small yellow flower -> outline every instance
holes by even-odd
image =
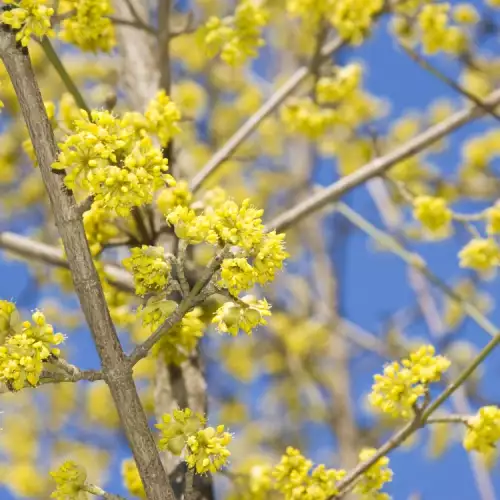
[[[488,271],[500,265],[500,249],[494,239],[474,238],[466,245],[462,249],[459,253],[460,267],[467,268],[471,268],[477,271]]]
[[[385,483],[392,481],[393,474],[392,470],[387,467],[389,463],[389,459],[386,456],[382,457],[374,464],[361,476],[361,480],[356,485],[354,491],[363,499],[390,500],[391,497],[388,494],[380,492]],[[363,462],[369,459],[376,453],[376,449],[372,448],[365,448],[360,453],[359,458],[361,462]]]
[[[275,489],[284,494],[286,499],[327,499],[338,494],[337,484],[346,474],[346,470],[327,469],[322,464],[317,466],[310,472],[313,464],[301,454],[299,450],[291,447],[288,447],[280,462],[272,471],[272,475],[275,479]]]
[[[159,444],[160,449],[167,449],[175,455],[179,456],[186,449],[185,460],[189,468],[195,468],[198,474],[220,470],[227,462],[230,453],[226,446],[232,441],[232,435],[224,431],[224,426],[220,425],[215,428],[211,427],[205,427],[206,420],[201,414],[193,414],[190,408],[182,410],[176,410],[171,414],[163,415],[162,422],[155,425],[161,432]]]
[[[316,139],[325,134],[330,127],[339,121],[337,110],[320,107],[309,98],[296,98],[290,100],[288,104],[281,109],[281,119],[290,133],[298,133],[303,135],[310,139]]]
[[[262,29],[268,22],[268,12],[256,2],[249,0],[242,0],[238,5],[233,16],[229,16],[223,19],[211,16],[200,32],[200,37],[208,54],[212,57],[220,53],[221,59],[228,64],[235,66],[243,64],[247,59],[256,57],[260,47],[264,45],[264,40],[261,36]]]
[[[411,418],[415,405],[426,392],[428,384],[439,380],[444,372],[448,369],[450,362],[442,356],[436,356],[433,346],[425,345],[410,354],[409,358],[403,359],[401,363],[393,362],[385,367],[382,375],[378,374],[374,375],[374,382],[369,398],[370,404],[394,418]]]
[[[85,500],[87,496],[83,490],[87,477],[86,471],[82,467],[71,461],[67,461],[61,465],[57,471],[50,473],[56,483],[57,487],[55,491],[51,494],[51,498],[59,500],[66,500],[70,499],[79,500]]]
[[[124,259],[123,264],[125,268],[132,272],[135,284],[136,294],[142,296],[149,292],[161,292],[167,285],[171,269],[171,265],[166,257],[164,248],[160,246],[150,246],[144,245],[141,247],[131,248],[131,257]]]
[[[425,196],[419,196],[414,199],[413,204],[414,209],[413,212],[414,217],[427,229],[434,234],[447,234],[449,231],[450,225],[452,218],[452,213],[444,199],[439,197]]]
[[[189,189],[188,183],[183,180],[177,182],[174,187],[164,189],[159,194],[157,200],[157,206],[161,213],[166,217],[176,206],[189,206],[192,199],[192,194]]]
[[[39,311],[33,312],[32,321],[17,322],[12,306],[2,300],[3,312],[0,318],[8,330],[2,333],[6,336],[3,345],[0,345],[0,380],[9,383],[15,391],[22,389],[26,383],[32,386],[37,386],[42,371],[44,362],[48,361],[51,356],[60,356],[60,351],[56,346],[64,342],[64,335],[60,333],[55,333],[52,325],[46,323],[45,316]]]
[[[350,94],[359,87],[362,76],[362,67],[358,64],[351,64],[341,68],[336,68],[334,75],[334,77],[323,77],[319,79],[316,85],[316,93],[317,99],[320,104],[330,103],[332,104],[340,101]]]
[[[240,329],[250,335],[253,329],[260,325],[266,325],[267,323],[264,317],[271,315],[270,306],[265,299],[258,300],[253,296],[247,295],[240,300],[249,305],[246,307],[242,304],[229,301],[217,310],[213,318],[212,322],[217,324],[217,329],[222,333],[229,333],[234,336],[237,335]]]
[[[227,462],[231,452],[227,448],[232,439],[232,435],[225,431],[224,425],[220,425],[215,428],[211,427],[207,427],[188,437],[186,442],[189,452],[186,458],[186,462],[189,468],[195,468],[198,474],[202,474],[206,472],[215,472],[221,469]]]
[[[496,443],[500,440],[500,409],[496,406],[486,406],[479,409],[478,413],[473,417],[468,420],[465,436],[463,442],[464,447],[468,451],[477,451],[487,455],[496,447]]]
[[[179,323],[169,330],[168,335],[163,336],[161,340],[154,346],[153,352],[158,355],[162,355],[167,363],[179,365],[187,359],[196,347],[201,337],[203,337],[206,326],[201,317],[203,312],[201,308],[196,308],[184,315],[183,319]]]
[[[442,51],[454,54],[461,52],[466,46],[466,39],[465,35],[458,27],[449,25],[449,14],[451,6],[447,3],[442,4],[425,4],[418,15],[418,23],[421,33],[423,49],[426,54],[433,54]]]
[[[240,292],[248,290],[252,288],[256,281],[256,272],[253,266],[244,258],[234,258],[230,259],[225,259],[221,266],[221,278],[218,284],[228,289],[228,290],[233,296],[237,296]]]
[[[147,499],[143,484],[138,471],[137,466],[133,458],[122,461],[122,468],[121,470],[122,474],[123,482],[126,488],[131,495],[142,500],[146,500]]]
[[[149,131],[157,135],[160,140],[161,147],[166,147],[171,139],[180,132],[179,122],[181,118],[181,113],[177,107],[164,90],[160,90],[155,97],[149,104],[144,115],[149,123]]]

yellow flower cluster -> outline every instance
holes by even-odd
[[[344,67],[338,67],[334,68],[334,75],[331,77],[321,77],[316,84],[316,93],[317,99],[320,104],[334,104],[344,99],[360,87],[363,72],[361,65],[357,64],[350,64]]]
[[[10,385],[14,391],[24,388],[26,382],[33,386],[38,383],[43,367],[43,363],[53,356],[59,356],[60,350],[54,346],[61,344],[64,340],[64,335],[60,333],[55,334],[52,325],[46,323],[45,317],[42,312],[37,311],[32,314],[32,321],[17,322],[13,304],[2,300],[0,305],[1,311],[0,320],[5,329],[0,332],[0,336],[4,338],[4,342],[0,347],[0,380]]]
[[[327,19],[343,39],[355,45],[359,45],[364,39],[369,32],[373,24],[375,16],[380,13],[384,5],[383,0],[287,0],[287,9],[289,13],[303,17],[305,21],[311,22],[317,22],[322,18]]]
[[[332,25],[338,32],[341,37],[346,40],[355,45],[361,44],[365,37],[369,32],[373,24],[375,18],[381,11],[384,6],[383,0],[333,0],[333,7],[328,17]]]
[[[495,449],[497,441],[500,441],[500,409],[496,406],[486,406],[479,409],[478,413],[473,417],[468,420],[466,431],[463,442],[465,449],[469,451],[477,451],[487,455]]]
[[[203,337],[206,326],[201,318],[203,311],[198,307],[186,313],[181,321],[171,329],[169,330],[168,334],[163,336],[153,349],[153,352],[158,355],[162,355],[168,364],[175,364],[179,365],[186,360],[196,347],[200,338]]]
[[[215,199],[215,203],[206,207],[200,215],[196,214],[195,210],[181,205],[176,206],[166,217],[167,222],[175,226],[175,231],[178,237],[187,241],[192,244],[204,242],[211,244],[228,245],[239,249],[233,257],[225,259],[221,266],[221,278],[218,285],[225,287],[234,295],[250,288],[256,283],[264,284],[273,280],[277,271],[282,268],[283,262],[288,256],[284,249],[284,234],[278,234],[274,231],[265,234],[261,218],[263,211],[255,209],[247,198],[239,205],[232,200],[219,200]]]
[[[253,261],[251,265],[246,258],[241,257],[229,258],[224,260],[221,266],[221,278],[218,285],[227,288],[232,295],[236,296],[241,292],[249,289],[256,283],[264,284],[273,280],[277,271],[282,268],[283,262],[288,256],[284,249],[284,234],[276,234],[274,231],[267,234],[257,251],[252,253]]]
[[[241,477],[242,488],[239,488],[237,483],[237,492],[229,497],[228,500],[267,500],[269,497],[269,493],[272,487],[272,478],[271,473],[272,469],[270,465],[262,463],[251,464],[249,468],[245,467],[243,473],[247,475]]]
[[[220,425],[215,428],[211,427],[207,427],[188,437],[187,442],[187,447],[190,453],[186,458],[187,465],[191,468],[195,468],[197,473],[201,474],[207,472],[215,472],[221,469],[227,462],[230,453],[227,447],[232,439],[232,435],[225,431],[224,425]]]
[[[137,466],[133,458],[122,461],[122,470],[121,471],[124,485],[130,494],[142,500],[146,500],[147,499],[143,484],[141,479],[139,473]]]
[[[85,484],[87,477],[86,471],[82,467],[71,461],[67,461],[61,465],[57,471],[50,473],[57,486],[55,491],[51,494],[51,498],[58,500],[86,500],[87,496],[84,490]]]
[[[10,26],[17,31],[16,40],[20,42],[23,46],[27,46],[32,35],[39,37],[48,36],[54,36],[54,32],[51,28],[51,17],[54,13],[53,9],[46,6],[47,0],[4,0],[4,4],[11,5],[13,8],[3,11],[0,15],[0,22]]]
[[[241,298],[241,301],[237,303],[230,301],[227,302],[217,310],[213,318],[212,322],[217,324],[217,329],[223,333],[229,333],[235,337],[241,329],[249,335],[255,327],[262,325],[268,324],[263,317],[271,315],[269,303],[265,299],[257,300],[253,295],[248,295]]]
[[[459,253],[460,267],[473,269],[480,272],[488,271],[499,266],[500,264],[500,248],[494,239],[488,238],[474,238],[462,248]]]
[[[171,264],[166,257],[164,248],[160,246],[150,246],[145,245],[131,249],[131,256],[123,260],[124,267],[131,272],[134,278],[136,295],[142,296],[150,292],[160,292],[166,288],[171,270]]]
[[[177,107],[164,90],[160,90],[155,97],[149,104],[144,115],[146,119],[149,132],[157,135],[162,146],[166,147],[172,137],[179,133],[180,129],[178,123],[181,118],[181,113]]]
[[[191,244],[197,244],[204,242],[214,245],[218,242],[217,234],[213,231],[211,221],[207,216],[203,214],[197,215],[194,210],[186,206],[178,205],[171,212],[166,215],[166,221],[170,224],[174,226],[176,235],[181,239],[185,240]]]
[[[146,305],[140,306],[137,312],[142,321],[143,326],[150,327],[151,330],[156,330],[172,313],[177,308],[177,303],[172,300],[166,300],[160,295],[148,298]]]
[[[208,208],[205,212],[211,215],[213,229],[220,240],[226,244],[235,245],[246,251],[250,251],[260,245],[265,238],[263,231],[264,227],[261,221],[261,217],[264,211],[253,207],[250,203],[250,199],[245,199],[240,206],[234,201],[228,200],[221,204],[211,212]]]
[[[336,110],[319,106],[310,98],[295,98],[290,100],[281,110],[281,119],[287,128],[289,132],[303,135],[310,139],[316,139],[324,135],[329,128],[338,123],[339,119]]]
[[[215,427],[205,427],[206,420],[201,414],[193,414],[190,408],[182,410],[175,410],[172,415],[168,414],[163,415],[161,423],[155,425],[161,432],[159,444],[160,449],[167,449],[175,455],[181,455],[185,449],[185,460],[189,468],[194,468],[197,473],[214,472],[221,469],[227,462],[230,453],[226,446],[232,441],[231,433],[225,432],[223,424]]]
[[[372,98],[361,90],[363,71],[361,65],[353,63],[343,67],[334,67],[331,76],[324,76],[319,79],[314,88],[316,101],[309,97],[291,99],[281,110],[281,119],[287,128],[289,132],[302,134],[311,139],[318,139],[336,126],[352,128],[356,128],[364,122],[373,118],[377,106]]]
[[[188,183],[183,180],[179,180],[174,187],[164,189],[159,194],[156,203],[159,210],[165,216],[175,209],[178,206],[188,207],[192,199],[192,194],[189,189]]]
[[[235,66],[244,63],[247,59],[256,57],[258,48],[264,45],[264,41],[261,36],[262,28],[267,24],[268,16],[267,12],[263,7],[253,0],[241,0],[235,10],[234,15],[221,19],[215,16],[211,16],[201,31],[201,38],[206,47],[208,54],[212,57],[220,53],[221,59],[227,63]]]
[[[389,463],[389,459],[386,456],[382,457],[374,464],[361,476],[361,480],[357,483],[353,491],[358,494],[361,499],[370,500],[390,500],[390,496],[388,494],[380,492],[385,483],[392,481],[393,471],[387,467]],[[372,448],[365,448],[360,453],[359,458],[361,462],[368,460],[376,453],[376,449]]]
[[[433,54],[440,51],[456,54],[461,52],[466,48],[467,40],[465,34],[460,27],[449,25],[449,21],[450,3],[439,4],[428,4],[423,6],[418,16],[418,25],[420,29],[423,48],[424,52],[428,54]]]
[[[475,136],[468,140],[463,146],[462,151],[462,155],[464,163],[463,169],[476,171],[486,169],[489,165],[491,161],[500,156],[500,147],[499,143],[500,135],[500,131],[494,129],[479,136]],[[487,94],[489,91],[489,85],[485,92],[481,91],[480,94]]]
[[[280,462],[272,471],[272,475],[275,479],[275,489],[284,494],[285,500],[293,500],[297,499],[310,500],[326,500],[338,493],[336,485],[346,474],[345,470],[326,469],[324,465],[317,465],[310,474],[313,463],[302,455],[300,451],[292,447],[288,447]]]
[[[208,98],[207,92],[205,88],[194,80],[181,80],[173,86],[172,94],[182,114],[192,119],[203,116],[205,111]]]
[[[235,296],[239,295],[240,292],[251,289],[255,282],[255,272],[254,267],[250,264],[246,258],[236,257],[238,258],[225,259],[221,266],[221,278],[218,284],[223,287],[227,288],[230,293]]]
[[[114,404],[111,394],[107,385],[101,382],[97,382],[90,385],[86,395],[85,409],[87,418],[93,425],[97,424],[108,429],[118,429],[120,425],[119,416]]]
[[[74,12],[74,14],[63,20],[62,24],[61,39],[78,46],[81,50],[95,52],[99,51],[108,52],[112,50],[116,44],[114,25],[109,17],[113,12],[112,6],[110,0],[63,0],[61,7],[61,12]]]
[[[83,222],[86,235],[92,255],[96,255],[102,250],[103,245],[119,235],[120,231],[114,222],[115,217],[108,211],[95,204],[88,211],[83,214]]]
[[[420,398],[426,394],[430,383],[439,381],[442,375],[450,365],[450,361],[441,355],[435,356],[435,351],[432,345],[424,345],[410,355],[408,359],[404,359],[400,362],[394,362],[386,366],[382,375],[378,374],[374,375],[374,382],[369,398],[370,404],[394,418],[410,418],[414,409]]]
[[[452,211],[448,208],[446,200],[440,197],[426,196],[417,196],[413,201],[413,214],[415,219],[419,220],[421,224],[435,236],[446,236],[449,232],[452,219]]]
[[[126,116],[121,120],[107,111],[92,111],[90,118],[86,112],[82,111],[82,117],[74,122],[74,133],[59,145],[61,150],[58,160],[52,165],[53,169],[70,171],[65,178],[65,183],[69,189],[74,189],[77,185],[92,194],[99,208],[106,209],[122,216],[128,216],[132,207],[151,203],[154,191],[168,184],[175,184],[173,178],[167,174],[168,164],[161,151],[153,146],[152,138],[144,134],[139,135],[129,123]]]

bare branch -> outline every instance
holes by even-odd
[[[190,189],[194,192],[198,190],[206,180],[238,147],[242,143],[256,130],[260,123],[276,109],[311,73],[311,66],[303,66],[296,71],[287,81],[284,85],[279,88],[239,129],[226,143],[220,150],[216,152],[213,156],[193,178],[190,185]],[[326,45],[322,51],[319,61],[323,62],[329,58],[345,44],[339,37]]]
[[[64,374],[48,370],[43,370],[41,374],[40,379],[36,387],[43,385],[62,383],[66,383],[67,382],[72,383],[84,380],[92,382],[95,381],[103,380],[104,376],[101,371],[89,370],[81,370],[77,369],[74,374]],[[0,383],[0,394],[12,392],[12,389],[5,383]],[[34,388],[33,386],[27,383],[22,389]]]
[[[397,163],[418,153],[467,123],[485,114],[484,110],[478,107],[468,107],[455,113],[445,120],[429,128],[395,150],[368,163],[351,174],[344,177],[328,187],[311,196],[296,206],[278,216],[267,225],[267,230],[283,231],[295,223],[340,198],[356,187],[370,179],[381,175]],[[496,90],[483,101],[485,105],[490,107],[500,104],[500,90]]]
[[[33,259],[64,268],[69,269],[68,261],[64,258],[63,250],[32,239],[28,237],[9,232],[0,232],[0,247],[22,257],[32,260]],[[110,283],[123,291],[134,292],[134,286],[132,276],[122,268],[114,265],[106,265],[104,269]]]
[[[481,108],[487,113],[497,120],[500,120],[500,116],[495,111],[495,106],[486,105],[480,98],[468,91],[452,79],[443,74],[439,69],[405,44],[400,44],[400,46],[407,55],[422,68],[429,72],[452,89]]]
[[[78,107],[90,114],[90,110],[78,88],[62,63],[50,40],[45,36],[41,41],[41,45],[47,57],[56,70],[67,89],[73,97]]]

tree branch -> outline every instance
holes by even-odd
[[[415,155],[445,136],[469,122],[486,114],[483,108],[466,106],[468,107],[455,113],[445,120],[429,128],[406,143],[387,154],[371,161],[351,174],[343,177],[330,186],[309,197],[305,200],[277,217],[266,226],[268,230],[282,231],[311,214],[319,210],[330,203],[335,201],[356,187],[370,179],[379,176],[401,161]],[[500,90],[496,90],[483,100],[484,106],[491,107],[500,104]]]
[[[36,387],[43,385],[63,383],[67,382],[72,383],[83,380],[91,382],[102,380],[105,378],[101,371],[89,370],[79,370],[72,375],[59,373],[48,370],[44,370],[41,374],[40,379]],[[12,392],[11,388],[9,388],[8,384],[0,383],[0,394]],[[31,384],[26,384],[22,389],[34,388]]]
[[[73,97],[78,107],[90,114],[90,110],[87,105],[82,95],[67,71],[50,41],[47,37],[43,37],[40,43],[48,59],[53,66],[68,90]]]
[[[91,332],[100,358],[105,379],[108,384],[149,500],[174,500],[175,497],[164,469],[132,376],[132,368],[121,346],[109,312],[98,274],[95,268],[86,237],[81,216],[78,212],[76,202],[71,192],[65,187],[63,177],[53,172],[51,167],[57,156],[57,148],[54,136],[33,71],[28,51],[17,45],[13,31],[1,27],[0,32],[0,54],[11,80],[21,108],[37,158],[42,178],[49,196],[56,224],[64,245],[75,289]]]
[[[311,66],[302,66],[288,79],[286,83],[282,86],[252,115],[224,145],[220,150],[216,152],[197,174],[195,175],[190,184],[190,189],[194,192],[200,189],[202,185],[208,178],[238,147],[242,143],[256,130],[260,123],[276,109],[311,73]],[[339,37],[326,45],[322,51],[318,61],[322,63],[327,60],[345,44]]]
[[[31,260],[34,259],[49,264],[68,269],[69,265],[65,258],[62,250],[53,246],[37,241],[25,236],[10,232],[0,232],[0,247],[17,255]],[[122,290],[127,292],[134,293],[134,286],[132,276],[121,267],[113,265],[106,265],[104,269],[110,283]]]

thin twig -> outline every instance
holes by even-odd
[[[84,488],[84,492],[85,491],[92,494],[93,495],[100,496],[105,500],[126,500],[125,498],[119,495],[108,493],[101,488],[95,485],[91,484],[85,484]]]
[[[87,112],[90,116],[90,110],[85,101],[78,88],[64,66],[62,62],[49,39],[47,37],[43,37],[40,43],[48,59],[51,63],[65,85],[68,91],[73,97],[78,107]]]
[[[184,240],[180,240],[178,246],[177,257],[175,258],[177,274],[183,296],[186,297],[190,292],[190,287],[185,273],[185,269],[187,253],[187,249],[188,243]]]
[[[471,415],[450,414],[452,415],[438,416],[429,418],[425,423],[429,424],[456,423],[467,424],[472,417]]]
[[[140,20],[131,20],[119,18],[111,15],[107,16],[112,22],[118,25],[122,25],[134,27],[143,30],[148,33],[154,36],[158,36],[158,31],[152,26]]]
[[[496,119],[500,121],[500,116],[495,111],[495,106],[488,105],[476,96],[468,91],[456,82],[444,74],[435,66],[427,60],[422,57],[405,44],[400,44],[400,46],[409,57],[421,67],[436,77],[455,91],[472,102]]]

